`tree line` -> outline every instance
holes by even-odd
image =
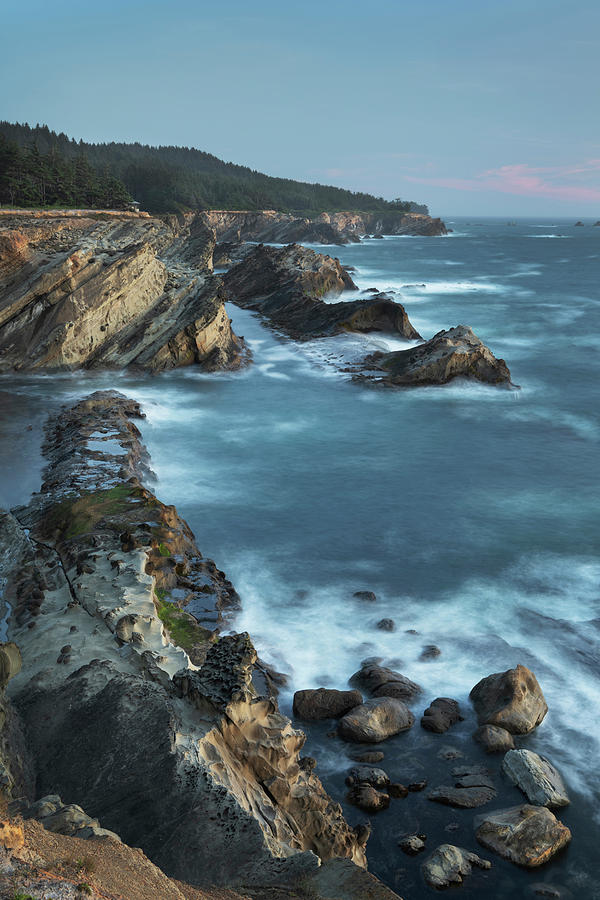
[[[311,216],[324,212],[346,211],[365,212],[427,212],[426,206],[403,200],[387,201],[380,197],[330,186],[272,177],[246,167],[223,161],[212,155],[193,148],[169,146],[154,147],[137,143],[87,143],[69,138],[66,134],[53,132],[46,126],[0,122],[0,137],[27,156],[34,144],[45,159],[53,155],[62,159],[67,167],[82,166],[84,159],[100,180],[110,177],[121,183],[142,207],[151,212],[173,212],[191,209],[271,209]],[[46,187],[38,177],[34,189],[37,197],[45,193]],[[0,158],[0,181],[4,164]]]

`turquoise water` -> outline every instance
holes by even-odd
[[[415,327],[427,338],[442,328],[466,323],[509,365],[517,393],[469,383],[401,391],[377,391],[354,384],[342,368],[371,349],[404,345],[387,336],[343,337],[298,344],[272,334],[253,314],[231,307],[235,331],[245,335],[254,352],[254,365],[240,374],[205,375],[189,370],[145,380],[133,376],[97,375],[0,379],[2,490],[4,504],[23,502],[39,482],[39,424],[47,410],[99,387],[114,387],[142,401],[148,418],[142,427],[158,480],[154,488],[164,502],[174,503],[193,528],[202,551],[225,569],[241,595],[244,609],[234,627],[250,631],[263,657],[291,675],[291,690],[323,684],[341,688],[366,656],[382,656],[426,688],[425,700],[439,695],[456,697],[468,709],[467,692],[483,676],[521,662],[534,669],[551,710],[535,736],[522,745],[547,753],[566,776],[575,803],[561,818],[573,828],[574,842],[567,855],[535,877],[579,884],[577,896],[600,897],[592,855],[600,833],[595,817],[600,792],[595,774],[600,750],[599,604],[598,487],[600,336],[600,228],[531,219],[510,226],[494,219],[450,222],[455,232],[446,238],[387,238],[334,249],[344,264],[355,266],[358,288],[395,289]],[[308,739],[324,777],[339,787],[340,750],[317,732]],[[401,892],[396,869],[414,864],[405,858],[389,860],[375,820],[371,867]],[[445,741],[471,752],[472,720]],[[418,660],[423,646],[433,642],[443,651],[433,663]],[[351,594],[360,589],[376,591],[377,604],[360,604]],[[380,632],[374,625],[383,616],[396,620],[396,632]],[[466,833],[456,843],[473,847],[472,833]],[[488,897],[504,895],[486,881]],[[422,896],[409,881],[405,896]],[[418,725],[405,747],[417,746]]]

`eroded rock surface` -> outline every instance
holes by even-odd
[[[392,698],[382,697],[369,700],[352,710],[339,720],[338,733],[346,741],[361,743],[377,743],[403,731],[410,729],[414,722],[414,716],[402,701]]]
[[[487,860],[480,858],[476,854],[453,845],[444,844],[439,846],[423,864],[422,869],[425,880],[432,887],[441,889],[462,883],[465,877],[471,874],[473,866],[486,870],[491,868],[491,863]]]
[[[571,840],[571,832],[547,808],[528,805],[524,805],[496,811],[476,818],[475,822],[477,839],[482,845],[515,863],[527,867],[536,867],[546,863]]]
[[[345,290],[357,290],[350,276],[337,260],[296,244],[281,248],[259,245],[223,277],[227,298],[238,305],[258,312],[288,335],[298,340],[303,340],[345,332],[387,332],[401,335],[410,339],[419,339],[419,335],[410,322],[402,305],[388,298],[362,299],[334,302],[324,302],[323,297],[336,298]]]
[[[293,705],[293,711],[295,716],[308,721],[313,721],[340,717],[362,703],[363,699],[359,691],[341,691],[333,689],[319,688],[298,691],[294,694]]]
[[[542,722],[548,710],[546,702],[539,684],[534,674],[524,666],[518,666],[502,673],[495,673],[483,679],[471,690],[470,695],[480,725],[488,724],[502,727],[512,734],[528,734]]]
[[[437,385],[445,384],[457,377],[472,379],[495,385],[511,386],[510,372],[504,360],[496,358],[491,351],[468,326],[461,325],[439,332],[430,340],[409,349],[390,352],[379,351],[368,356],[364,364],[372,370],[370,374],[358,377],[379,385],[391,387]]]
[[[449,698],[436,698],[425,711],[421,719],[421,726],[426,730],[436,733],[444,733],[453,725],[463,720],[457,700]]]
[[[503,770],[513,783],[521,789],[531,804],[550,808],[567,806],[570,801],[561,775],[549,760],[532,751],[525,749],[513,750],[506,753],[502,765]]]

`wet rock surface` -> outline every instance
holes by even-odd
[[[437,848],[423,864],[422,869],[425,880],[430,886],[440,889],[447,888],[452,885],[461,884],[464,878],[472,873],[473,866],[484,870],[491,869],[491,863],[487,860],[480,858],[474,853],[449,844],[443,844]]]
[[[408,708],[402,701],[384,697],[369,700],[357,707],[340,719],[338,726],[338,733],[344,740],[359,743],[377,743],[391,736],[411,728],[414,722],[414,717]]]
[[[571,832],[547,808],[528,805],[522,805],[492,812],[475,819],[477,840],[484,846],[514,863],[527,867],[537,867],[546,863],[557,853],[571,841]]]
[[[505,729],[494,725],[481,725],[473,734],[474,740],[481,744],[487,753],[504,753],[514,748],[514,739],[511,733]]]
[[[531,804],[551,808],[567,806],[570,801],[562,778],[560,774],[550,761],[534,752],[526,749],[508,751],[503,759],[502,768],[505,773],[523,792]]]
[[[362,703],[363,698],[359,691],[341,691],[330,689],[320,688],[298,691],[294,694],[293,707],[294,715],[301,719],[308,720],[317,720],[340,717]]]
[[[480,725],[488,724],[501,727],[513,734],[528,734],[542,722],[548,710],[541,688],[534,674],[524,666],[520,665],[513,669],[491,675],[481,680],[469,693]]]
[[[421,726],[426,730],[436,733],[444,733],[453,725],[463,720],[460,710],[459,705],[457,701],[449,698],[437,698],[432,703],[425,711],[421,719]]]

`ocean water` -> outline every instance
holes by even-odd
[[[425,339],[440,329],[466,323],[508,364],[519,392],[456,381],[447,386],[391,391],[355,385],[343,368],[373,349],[408,345],[386,335],[345,336],[299,344],[271,332],[254,313],[230,307],[235,329],[250,342],[255,363],[242,373],[207,375],[188,370],[146,379],[124,374],[0,377],[0,500],[4,506],[24,502],[40,481],[39,427],[48,410],[100,387],[114,387],[141,401],[148,417],[141,426],[157,479],[152,487],[165,502],[175,504],[194,530],[200,549],[226,571],[241,595],[243,608],[233,627],[250,632],[262,657],[291,677],[281,705],[288,710],[292,690],[322,685],[343,688],[364,657],[379,656],[425,687],[416,714],[436,695],[457,698],[467,720],[440,738],[425,736],[419,726],[390,742],[384,767],[398,778],[427,769],[423,760],[448,744],[474,759],[468,690],[483,677],[522,662],[537,674],[550,708],[542,727],[520,744],[547,754],[565,775],[573,802],[559,817],[574,831],[572,847],[548,867],[530,875],[494,858],[496,875],[475,873],[464,885],[464,896],[527,896],[532,881],[567,883],[576,897],[600,897],[600,870],[594,859],[600,834],[598,762],[600,755],[600,596],[599,525],[600,227],[575,228],[572,221],[472,219],[448,222],[454,233],[440,238],[391,237],[333,249],[316,247],[354,268],[357,287],[393,290]],[[433,805],[421,800],[410,808],[399,801],[374,821],[369,866],[405,897],[429,896],[414,861],[404,857],[390,837],[417,828],[476,851],[471,811],[435,810],[439,820],[429,826]],[[316,727],[309,732],[307,747],[328,787],[342,800],[345,759],[340,743]],[[419,656],[428,643],[439,647],[442,655],[425,663]],[[377,603],[361,603],[352,596],[358,589],[375,591]],[[395,619],[396,632],[382,632],[375,625],[383,616]],[[456,834],[443,834],[449,822],[457,822]],[[345,807],[352,822],[365,817]]]

